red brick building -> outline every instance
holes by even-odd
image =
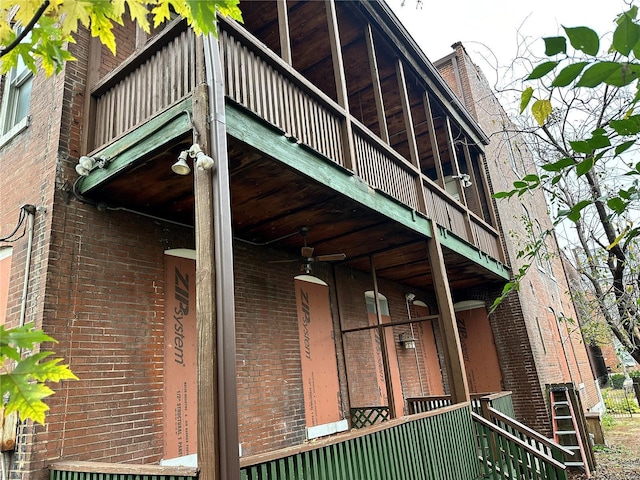
[[[336,478],[373,478],[375,472],[401,472],[407,478],[479,478],[475,425],[479,422],[469,408],[475,395],[512,389],[517,415],[545,430],[549,428],[542,390],[544,383],[571,381],[591,386],[579,353],[563,364],[549,314],[540,318],[540,343],[523,314],[534,300],[512,299],[490,317],[486,310],[509,277],[512,247],[491,200],[490,140],[383,2],[242,2],[244,26],[221,19],[219,40],[195,38],[178,18],[148,37],[129,23],[117,28],[118,53],[116,57],[82,31],[71,49],[76,59],[53,79],[18,71],[5,82],[0,150],[0,319],[9,327],[32,321],[59,342],[43,346],[65,359],[80,380],[57,385],[45,426],[21,424],[16,444],[2,453],[9,479],[43,479],[69,471],[148,473],[194,477],[196,471],[147,466],[163,463],[193,464],[196,451],[201,478],[280,478],[292,474],[314,478],[308,470],[341,469]],[[544,300],[569,317],[570,306],[550,292]],[[396,460],[412,451],[412,461]]]

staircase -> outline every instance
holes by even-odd
[[[550,388],[549,393],[550,397],[553,433],[554,441],[573,453],[573,457],[565,459],[565,464],[569,467],[575,467],[583,469],[587,476],[587,478],[591,478],[590,468],[582,438],[580,434],[575,412],[573,406],[569,393],[568,388],[564,386],[559,386]]]

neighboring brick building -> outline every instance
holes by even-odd
[[[339,479],[396,470],[398,479],[425,476],[474,480],[480,476],[475,418],[470,409],[472,395],[511,389],[518,415],[545,432],[549,427],[543,392],[544,383],[573,380],[592,388],[576,342],[566,363],[553,313],[537,306],[540,299],[559,315],[572,316],[560,283],[539,272],[536,297],[509,298],[492,317],[486,311],[509,278],[509,262],[515,262],[510,232],[517,220],[495,214],[489,194],[505,158],[492,155],[486,135],[382,1],[242,2],[244,26],[222,20],[219,40],[196,38],[178,18],[147,37],[130,22],[116,28],[117,57],[82,30],[70,48],[77,61],[68,63],[61,74],[51,78],[19,72],[3,92],[0,150],[0,291],[0,320],[10,327],[32,321],[59,342],[42,346],[63,357],[80,380],[58,384],[45,425],[21,424],[16,445],[3,452],[9,480],[39,480],[72,471],[195,477],[195,471],[156,466],[162,461],[193,464],[196,450],[203,480],[216,468],[225,480],[283,475],[311,478],[310,470],[340,469]],[[216,158],[213,170],[199,169],[202,154]],[[174,175],[186,166],[178,158],[193,164],[193,176]],[[563,279],[554,258],[550,266],[556,279]],[[435,411],[409,416],[418,406]],[[531,216],[536,219],[539,205],[531,203]],[[395,462],[410,451],[413,461]],[[485,155],[491,167],[483,174]]]
[[[555,235],[546,238],[546,249],[538,256],[522,281],[519,291],[512,292],[504,303],[490,318],[504,375],[505,388],[516,392],[514,399],[516,410],[529,424],[541,429],[549,428],[545,404],[545,385],[571,382],[579,389],[584,409],[598,408],[599,396],[578,323],[578,319],[569,291],[569,286]],[[480,68],[474,64],[461,43],[453,45],[454,52],[434,63],[444,78],[491,139],[485,153],[487,174],[494,192],[511,191],[514,182],[528,173],[536,173],[534,159],[523,137],[508,117]],[[505,200],[494,200],[508,261],[514,272],[529,260],[519,255],[533,234],[537,238],[552,226],[543,192],[539,190],[526,195]],[[531,380],[528,384],[529,394],[523,380],[528,375]],[[513,335],[514,329],[518,331],[519,335]]]

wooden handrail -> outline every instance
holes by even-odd
[[[474,421],[478,422],[498,435],[516,444],[540,460],[550,464],[556,468],[563,470],[565,470],[566,466],[557,460],[547,455],[543,452],[533,447],[519,438],[510,433],[503,430],[490,421],[477,414],[472,412],[471,414]]]
[[[84,472],[108,474],[126,475],[173,476],[197,477],[198,471],[197,467],[177,466],[167,466],[146,464],[142,465],[115,463],[80,461],[67,461],[63,460],[52,463],[48,467],[49,470],[76,472]]]
[[[574,452],[571,451],[556,443],[552,440],[540,434],[540,433],[502,413],[490,406],[489,405],[488,410],[492,417],[502,422],[510,427],[540,443],[551,449],[556,449],[567,455],[573,456]]]

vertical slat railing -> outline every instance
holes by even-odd
[[[443,192],[430,182],[423,180],[423,187],[425,190],[425,198],[427,215],[440,225],[453,233],[459,237],[475,245],[474,239],[470,238],[467,230],[465,218],[466,214],[465,208]]]
[[[492,257],[503,261],[500,245],[500,239],[498,233],[492,228],[474,216],[470,214],[470,223],[473,235],[477,243],[477,247],[482,251],[492,256]]]
[[[418,174],[412,171],[403,159],[389,149],[385,151],[380,144],[374,142],[370,136],[354,131],[354,143],[356,154],[357,169],[359,176],[365,180],[370,185],[416,210],[420,210],[418,199],[418,192],[415,179]]]
[[[190,94],[195,87],[196,80],[195,75],[195,44],[193,31],[189,29],[180,33],[165,45],[152,54],[145,62],[128,71],[125,64],[111,77],[100,83],[91,93],[96,97],[95,118],[95,135],[92,143],[96,149],[103,146],[151,118],[164,109]]]
[[[331,102],[328,98],[324,99],[303,78],[289,67],[280,64],[280,60],[254,43],[239,35],[234,35],[230,25],[225,24],[220,34],[220,45],[225,71],[226,95],[235,102],[243,106],[282,131],[291,139],[308,147],[344,167],[344,157],[342,133],[342,123],[345,117],[338,112],[336,108],[330,108]]]
[[[468,404],[459,404],[436,414],[424,414],[411,419],[407,417],[390,421],[353,436],[349,433],[346,440],[332,441],[325,445],[301,447],[301,451],[289,455],[284,458],[274,458],[241,467],[241,479],[246,480],[277,480],[300,479],[311,480],[330,479],[335,480],[406,479],[427,478],[436,480],[455,478],[470,480],[478,478],[480,467],[476,453],[473,427]],[[242,459],[240,464],[250,462],[252,459]]]

